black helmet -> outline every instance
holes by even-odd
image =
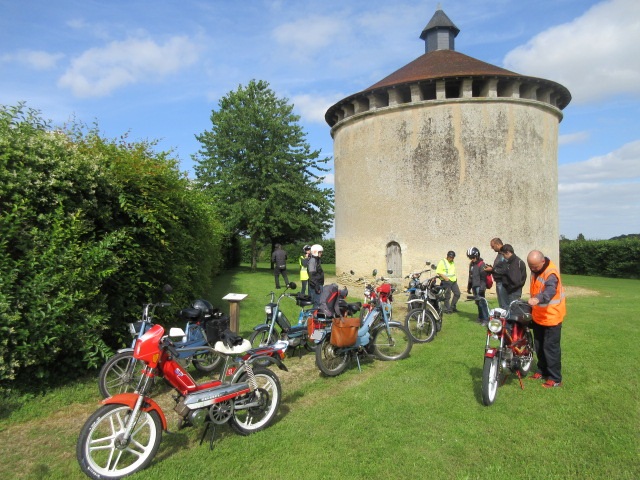
[[[472,247],[468,249],[467,253],[467,257],[470,259],[476,258],[476,259],[480,257],[480,253],[479,249],[475,247]]]
[[[206,300],[202,299],[198,299],[193,302],[191,306],[192,308],[200,310],[204,316],[209,316],[213,314],[213,307],[211,303]]]
[[[304,245],[303,250],[303,252],[306,252],[311,250],[311,246],[309,245]]]
[[[454,251],[450,250],[449,252],[448,250],[447,257],[455,258],[456,255]]]

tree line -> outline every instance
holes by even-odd
[[[580,236],[576,240],[560,239],[560,266],[563,273],[581,275],[636,279],[640,279],[640,236],[632,234],[609,240],[587,240]]]

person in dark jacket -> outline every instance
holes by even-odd
[[[520,299],[522,295],[522,289],[526,282],[527,278],[527,274],[526,265],[524,261],[515,255],[513,247],[509,244],[504,244],[501,249],[501,252],[506,260],[507,266],[506,274],[502,278],[503,285],[506,295],[506,305],[508,306],[512,301]]]
[[[308,263],[309,283],[309,293],[312,298],[315,307],[318,308],[321,291],[324,285],[324,273],[321,264],[321,258],[323,251],[323,247],[318,244],[311,245],[311,256]]]
[[[471,294],[473,292],[474,297],[485,297],[487,271],[484,269],[483,260],[480,256],[480,252],[476,247],[472,247],[467,251],[467,255],[470,260],[468,285],[467,289],[467,293]],[[477,321],[483,325],[488,324],[489,315],[487,303],[482,300],[477,300],[478,313],[478,317]]]
[[[496,294],[500,308],[506,309],[508,306],[507,299],[507,295],[504,289],[502,278],[506,274],[507,266],[506,260],[500,250],[504,244],[500,238],[495,237],[490,242],[490,246],[493,251],[497,253],[496,257],[492,266],[487,265],[485,269],[487,273],[491,273],[493,277],[496,287]]]
[[[282,249],[280,243],[275,243],[275,249],[272,254],[271,259],[274,266],[275,288],[280,290],[280,283],[279,278],[281,274],[285,282],[285,286],[289,284],[287,273],[287,256],[286,252]]]

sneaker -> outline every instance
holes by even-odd
[[[443,313],[447,314],[451,314],[452,312],[452,310],[448,309],[448,310],[446,309],[442,311],[444,312]]]
[[[532,380],[536,380],[545,379],[545,378],[540,372],[536,372],[529,378]]]
[[[560,387],[562,386],[562,382],[557,382],[551,379],[549,379],[541,385],[544,388],[551,388]]]
[[[458,310],[455,306],[451,308],[450,313],[457,313],[458,311]]]

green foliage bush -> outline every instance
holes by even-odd
[[[618,240],[560,240],[560,260],[563,273],[607,277],[636,279],[640,278],[640,238],[630,237]]]
[[[209,201],[191,183],[168,153],[156,153],[149,142],[128,143],[126,135],[116,141],[101,138],[96,128],[89,130],[76,124],[54,131],[35,111],[20,105],[13,107],[0,106],[0,389],[7,389],[36,378],[46,383],[59,381],[101,364],[128,335],[125,324],[139,317],[142,305],[158,294],[165,283],[173,285],[172,301],[178,308],[211,290],[213,278],[223,266],[229,238]]]

